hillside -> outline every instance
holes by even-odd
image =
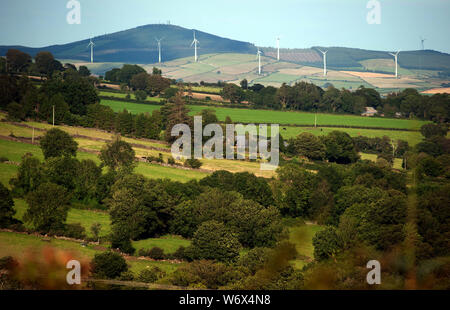
[[[95,45],[94,53],[95,55],[95,62],[116,62],[139,63],[152,63],[158,60],[158,50],[155,38],[163,38],[162,45],[164,62],[193,55],[193,48],[190,46],[193,39],[193,30],[173,25],[152,24],[93,38]],[[28,53],[33,56],[40,51],[50,51],[59,59],[67,59],[83,61],[88,61],[90,58],[90,51],[88,47],[89,39],[84,40],[63,45],[56,45],[39,48],[32,48],[20,46],[0,46],[0,55],[5,55],[8,49],[12,48],[16,48]],[[244,53],[253,53],[256,49],[252,44],[224,38],[196,30],[196,37],[200,41],[199,48],[199,53],[203,54],[214,53],[226,53],[231,52]]]

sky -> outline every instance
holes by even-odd
[[[416,50],[421,48],[420,36],[426,38],[425,48],[450,53],[450,0],[269,0],[120,0],[77,0],[80,4],[81,17],[80,24],[69,24],[66,19],[70,10],[66,6],[69,0],[0,0],[0,45],[21,45],[33,47],[42,47],[55,44],[63,44],[132,28],[143,25],[168,22],[190,29],[195,29],[228,38],[253,43],[259,46],[275,46],[277,37],[280,37],[281,47],[288,48],[308,48],[314,46],[337,46],[389,51],[400,50]],[[374,9],[366,7],[373,2],[380,4],[379,23],[368,24],[367,15]]]

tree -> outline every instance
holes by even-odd
[[[130,236],[128,228],[123,226],[124,225],[115,225],[112,227],[111,240],[111,248],[114,249],[118,249],[122,252],[127,254],[132,255],[135,253],[135,249],[132,245]]]
[[[97,222],[96,222],[92,224],[90,229],[91,229],[92,234],[94,239],[98,241],[99,241],[99,239],[101,228],[101,224]]]
[[[149,80],[150,75],[145,72],[141,72],[133,76],[130,82],[130,85],[133,89],[138,90],[144,91],[146,90],[148,86]]]
[[[347,164],[355,162],[359,159],[359,156],[352,139],[347,133],[338,131],[333,131],[325,137],[324,136],[323,140],[326,150],[326,158],[331,162],[335,162],[341,164]]]
[[[143,90],[138,90],[135,92],[135,96],[137,100],[143,102],[145,101],[147,97],[147,93]]]
[[[96,254],[91,262],[91,271],[95,277],[99,278],[114,279],[118,278],[121,274],[128,271],[128,266],[125,259],[119,254],[111,251],[100,253],[101,254]]]
[[[152,96],[157,96],[159,95],[171,85],[170,80],[165,78],[158,74],[154,74],[149,76],[147,86],[147,90],[150,94]]]
[[[0,181],[0,228],[6,228],[17,221],[13,218],[16,212],[14,209],[14,202],[11,195],[11,193]]]
[[[433,137],[436,136],[445,137],[447,134],[448,129],[444,126],[436,124],[430,123],[431,124],[426,124],[421,127],[421,132],[424,137],[428,139]]]
[[[64,227],[64,224],[66,220],[69,207],[70,196],[64,187],[50,183],[43,183],[34,191],[29,193],[26,197],[26,201],[29,206],[24,216],[25,221],[33,224],[34,227],[39,231],[44,233],[61,231]]]
[[[310,201],[316,182],[315,174],[309,172],[305,169],[294,164],[288,164],[277,169],[278,179],[271,183],[275,204],[280,211],[282,215],[294,217],[304,216],[308,216],[311,211],[310,208],[311,206]]]
[[[247,79],[244,79],[240,82],[241,88],[246,90],[248,87],[248,83]]]
[[[221,92],[221,96],[226,100],[230,100],[231,103],[241,103],[244,99],[245,95],[242,89],[243,88],[241,88],[234,84],[226,84]]]
[[[329,259],[327,258],[333,257],[337,254],[341,247],[341,242],[336,230],[336,228],[332,227],[326,227],[326,228],[316,233],[313,238],[314,254],[314,258],[319,261]]]
[[[145,69],[137,65],[124,64],[123,66],[117,74],[117,82],[124,83],[125,83],[130,86],[130,82],[133,77],[137,74],[142,73],[146,73]]]
[[[78,199],[87,201],[92,198],[94,198],[97,190],[97,185],[98,181],[102,174],[102,170],[93,160],[87,159],[89,160],[83,160],[77,164],[77,168],[75,182],[75,187],[74,194]]]
[[[91,74],[90,70],[85,66],[80,66],[78,70],[79,74],[84,77],[89,77]]]
[[[159,69],[155,67],[153,67],[152,72],[153,75],[162,75],[162,70]]]
[[[189,110],[186,106],[184,101],[182,97],[183,96],[182,91],[179,91],[176,96],[173,104],[167,104],[167,121],[164,123],[167,123],[165,134],[165,139],[167,142],[171,142],[175,141],[178,137],[172,137],[171,132],[173,127],[178,124],[182,124],[191,125],[192,121],[190,116],[188,114]]]
[[[11,120],[16,121],[20,121],[25,119],[26,114],[24,108],[21,104],[19,104],[16,102],[12,102],[8,104],[7,108],[8,116]]]
[[[41,148],[45,158],[65,156],[76,156],[77,149],[79,144],[66,132],[56,128],[50,130],[41,138],[40,143]]]
[[[133,170],[134,166],[135,152],[129,143],[121,140],[120,137],[116,137],[113,141],[104,146],[101,151],[99,157],[103,164],[110,168],[113,171],[126,171],[130,172]]]
[[[233,261],[238,257],[241,246],[235,235],[230,230],[225,227],[225,225],[216,221],[208,221],[199,226],[192,240],[192,246],[186,251],[190,252],[194,259],[209,259],[227,262]]]
[[[56,125],[57,125],[63,122],[69,112],[69,107],[67,103],[66,103],[62,94],[58,93],[50,98],[50,100],[46,99],[44,101],[40,107],[39,111],[40,117],[46,121],[51,124],[53,121],[53,108],[54,110],[54,120]]]
[[[22,197],[29,192],[34,190],[43,182],[41,162],[30,153],[26,153],[22,158],[22,160],[18,169],[18,172],[16,176],[9,181],[12,186],[12,191],[15,196]]]
[[[296,155],[303,156],[313,160],[322,160],[325,156],[325,146],[321,140],[316,136],[310,133],[304,132],[299,135],[294,139],[289,142],[293,145],[288,148],[290,149],[292,148]]]
[[[21,50],[13,49],[9,49],[6,54],[6,56],[7,70],[11,72],[25,72],[27,68],[31,65],[32,61],[32,59],[30,55],[20,51]]]
[[[38,72],[38,73],[50,76],[56,71],[60,71],[64,70],[62,65],[59,61],[55,60],[53,56],[50,52],[43,51],[36,54],[35,59],[35,65]]]

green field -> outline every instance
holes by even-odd
[[[392,139],[396,140],[400,139],[408,142],[410,146],[414,146],[418,143],[422,141],[423,137],[420,132],[416,131],[383,130],[373,129],[342,128],[334,128],[326,127],[322,128],[306,127],[280,127],[280,132],[283,138],[287,139],[295,137],[301,133],[308,132],[318,136],[328,135],[331,132],[335,130],[343,131],[347,133],[353,137],[360,136],[364,136],[372,138],[379,137],[387,136]]]
[[[185,247],[189,246],[191,242],[188,240],[180,237],[167,235],[169,236],[164,236],[160,238],[151,238],[143,240],[137,241],[133,241],[133,247],[138,251],[141,249],[150,249],[154,247],[158,247],[164,250],[164,254],[173,253],[181,246]]]
[[[125,93],[112,92],[104,91],[100,91],[100,96],[111,97],[120,98],[125,99],[127,94]],[[163,98],[155,97],[147,97],[145,101],[150,102],[159,102],[164,99]],[[130,96],[131,99],[136,100],[135,94],[131,93]]]
[[[88,210],[83,210],[71,208],[68,213],[67,220],[68,224],[80,223],[85,229],[88,236],[92,238],[91,228],[92,224],[96,223],[100,223],[101,227],[100,236],[107,236],[111,232],[110,221],[109,215],[105,212]],[[23,217],[28,207],[27,203],[22,199],[15,199],[14,201],[15,203],[14,208],[16,211],[15,218],[23,221]],[[26,227],[33,228],[28,226]]]
[[[144,163],[138,162],[135,172],[143,175],[149,178],[155,179],[166,178],[170,179],[174,181],[186,182],[192,179],[200,179],[208,175],[208,173],[199,171],[178,169],[176,168],[162,166],[154,164]],[[6,156],[10,161],[20,162],[23,155],[29,152],[41,160],[43,160],[43,155],[41,150],[38,145],[34,145],[12,141],[0,140],[0,156]],[[80,152],[77,153],[77,158],[81,160],[84,159],[90,159],[94,161],[98,164],[100,162],[98,158],[95,154]],[[5,183],[8,176],[14,176],[15,172],[14,167],[5,172],[0,174],[1,181]]]
[[[49,242],[44,242],[42,237],[31,235],[6,232],[0,232],[0,258],[6,256],[12,256],[20,259],[24,257],[24,253],[30,252],[39,253],[45,248],[49,246],[59,250],[68,251],[72,253],[74,258],[80,260],[89,260],[93,258],[95,254],[101,253],[103,250],[97,249],[91,245],[83,246],[77,242],[51,238]],[[145,260],[129,259],[128,262],[131,271],[136,275],[143,269],[155,266],[160,268],[167,273],[170,273],[183,264],[178,264],[166,261],[155,261]]]
[[[293,262],[295,267],[301,268],[314,259],[314,248],[312,242],[314,235],[319,231],[323,229],[323,226],[312,224],[305,224],[296,226],[290,228],[289,241],[295,244],[298,254],[299,258]]]
[[[218,107],[213,107],[194,105],[189,105],[190,113],[192,115],[199,113],[204,109],[210,109],[215,110],[217,116],[220,121],[224,121],[227,115],[235,122],[250,123],[270,123],[290,125],[314,125],[315,113],[300,112],[261,110]],[[428,123],[424,121],[382,118],[372,118],[349,115],[327,114],[317,114],[317,125],[328,125],[337,126],[341,125],[357,127],[365,127],[392,128],[410,130],[418,130],[422,125]],[[133,114],[140,113],[151,112],[160,108],[161,106],[121,102],[119,101],[102,100],[101,103],[110,107],[117,112],[121,111],[125,108]]]

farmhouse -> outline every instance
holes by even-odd
[[[375,116],[378,112],[378,111],[372,107],[365,107],[365,112],[362,113],[361,116],[370,116],[368,117]]]

